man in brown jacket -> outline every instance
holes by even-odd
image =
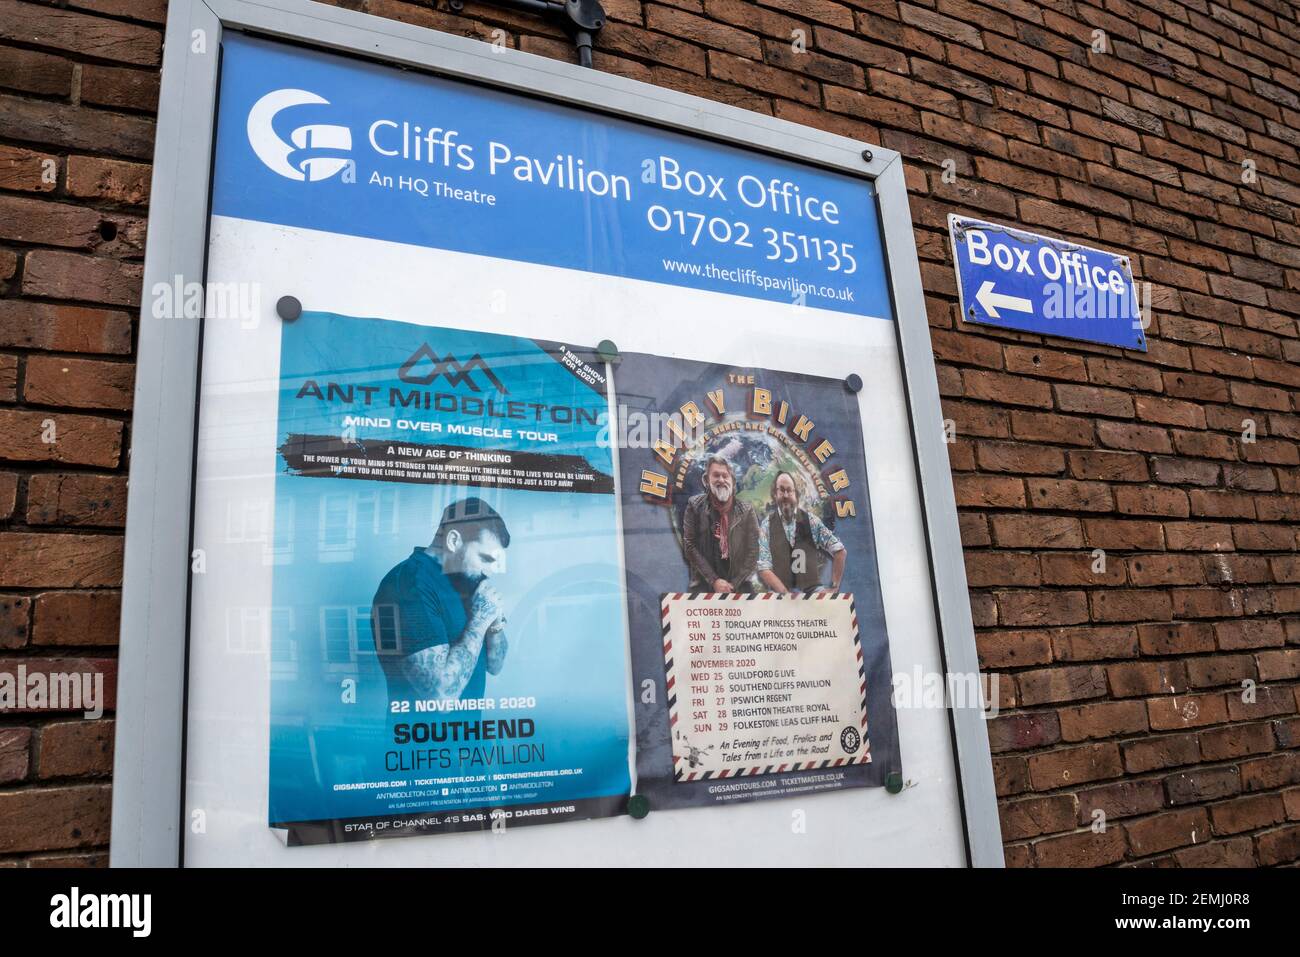
[[[683,515],[684,549],[690,575],[690,590],[694,592],[751,592],[759,551],[759,528],[755,510],[749,505],[736,499],[734,474],[730,464],[723,456],[713,455],[706,461],[703,481],[706,491],[691,498]]]

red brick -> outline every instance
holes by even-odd
[[[57,188],[59,160],[52,155],[16,147],[0,145],[0,188],[36,192],[50,192]],[[4,56],[7,48],[0,47],[0,57]],[[0,72],[5,62],[0,58]],[[27,51],[8,51],[25,53]]]
[[[943,401],[943,412],[952,419],[957,434],[964,436],[979,436],[1004,438],[1008,435],[1007,418],[1006,413],[992,407],[969,403],[949,401]]]
[[[1188,428],[1206,428],[1205,412],[1199,405],[1179,400],[1149,396],[1137,396],[1134,401],[1137,418],[1143,421]]]
[[[1073,701],[1101,697],[1106,694],[1105,670],[1097,666],[1069,666],[1040,669],[1022,672],[1017,675],[1020,704],[1028,706],[1042,704]]]
[[[1288,820],[1300,820],[1300,788],[1295,788],[1283,792],[1282,795]]]
[[[1107,512],[1112,510],[1113,504],[1109,485],[1097,482],[1082,482],[1065,479],[1046,479],[1030,478],[1027,483],[1030,507],[1071,511]]]
[[[16,509],[18,480],[18,476],[13,473],[0,473],[0,520],[7,521],[13,517]]]
[[[1161,694],[1176,694],[1187,689],[1185,669],[1181,662],[1166,662],[1143,661],[1112,664],[1107,667],[1107,675],[1112,694],[1117,697],[1128,697]]]
[[[92,353],[128,353],[131,347],[131,324],[129,315],[124,312],[67,306],[0,300],[0,346],[6,346],[67,352]]]
[[[1144,515],[1186,517],[1190,514],[1188,493],[1180,489],[1161,486],[1126,486],[1115,489],[1115,507],[1118,512],[1128,515]]]
[[[715,79],[814,105],[820,101],[819,84],[810,78],[740,58],[728,53],[713,50],[708,53],[708,73]],[[830,107],[829,89],[826,106]]]
[[[1199,737],[1201,753],[1205,761],[1224,761],[1251,755],[1267,753],[1274,749],[1273,733],[1269,724],[1261,722],[1209,729],[1200,733]]]
[[[1076,785],[1122,776],[1123,770],[1117,745],[1113,743],[1101,743],[1060,749],[1031,755],[1027,758],[1031,783],[1035,790],[1047,790],[1060,787]]]
[[[48,462],[111,467],[117,465],[121,454],[123,428],[120,422],[97,417],[56,412],[34,412],[0,409],[0,458],[13,461]]]
[[[1171,603],[1168,595],[1147,589],[1111,589],[1092,592],[1091,597],[1092,620],[1098,622],[1121,621],[1137,621],[1167,618],[1171,613]]]
[[[1260,835],[1258,839],[1258,853],[1259,863],[1263,866],[1271,866],[1293,862],[1300,859],[1300,825],[1286,827]]]
[[[898,51],[865,40],[860,37],[828,29],[819,25],[815,29],[816,47],[825,52],[867,66],[879,67],[897,73],[906,73],[908,69],[906,56]],[[747,26],[756,15],[761,28],[762,19],[766,14],[749,3],[743,3],[736,0],[735,6],[744,11],[743,16]],[[785,29],[776,38],[788,40],[790,36],[790,29]],[[706,0],[706,10],[711,10],[716,0]]]
[[[1175,429],[1173,435],[1175,447],[1179,454],[1196,457],[1232,460],[1236,458],[1236,443],[1234,439],[1223,435],[1201,432],[1189,432]]]
[[[1189,484],[1211,486],[1218,483],[1220,475],[1220,467],[1217,463],[1182,459],[1156,457],[1151,461],[1155,480],[1167,484]]]
[[[1197,375],[1183,372],[1163,374],[1165,389],[1168,394],[1176,397],[1201,401],[1211,401],[1224,402],[1228,401],[1228,388],[1227,383],[1216,377]]]
[[[766,5],[842,29],[853,30],[855,23],[852,11],[845,5],[827,0],[764,0]]]
[[[1199,489],[1193,489],[1188,494],[1190,501],[1192,515],[1225,518],[1256,518],[1255,505],[1251,496],[1240,493],[1226,491]]]
[[[1111,658],[1130,658],[1136,656],[1138,647],[1135,629],[1131,626],[1106,626],[1102,627],[1082,627],[1051,629],[1053,655],[1060,662],[1093,661]]]
[[[32,643],[41,646],[111,646],[117,644],[120,607],[120,593],[104,591],[53,591],[37,595],[34,600]]]
[[[27,776],[30,765],[30,755],[31,731],[26,728],[0,728],[0,784],[10,784],[24,780]]]
[[[1300,783],[1300,751],[1289,751],[1241,762],[1240,766],[1242,777],[1243,790],[1247,792],[1255,792],[1275,789]]]
[[[45,53],[6,46],[0,48],[0,86],[35,94],[65,98],[71,95],[75,65],[69,60]]]
[[[1105,821],[1149,813],[1161,809],[1164,805],[1164,789],[1159,781],[1147,779],[1122,781],[1086,789],[1078,793],[1078,826],[1091,826],[1095,820],[1103,820],[1093,814],[1098,811],[1102,812]]]
[[[1197,585],[1205,582],[1205,575],[1201,561],[1198,556],[1189,555],[1157,553],[1131,557],[1127,563],[1130,583],[1137,586],[1170,585],[1176,584],[1189,585]]]
[[[59,251],[41,249],[27,254],[22,287],[24,295],[128,306],[139,306],[141,295],[142,267],[138,264]]]
[[[151,176],[151,168],[145,164],[87,156],[73,155],[67,159],[67,190],[72,196],[102,200],[125,205],[142,205],[148,202]]]
[[[1011,715],[1001,715],[989,719],[986,724],[991,749],[994,753],[1039,748],[1057,743],[1061,740],[1058,717],[1055,712],[1031,712]]]
[[[1169,436],[1163,428],[1102,420],[1096,422],[1097,437],[1100,444],[1111,448],[1152,453],[1168,453],[1173,451]]]
[[[28,642],[31,614],[31,602],[30,598],[11,595],[0,595],[0,649],[11,649],[24,647]]]
[[[960,537],[965,548],[976,548],[991,544],[991,538],[988,531],[987,522],[983,515],[967,513],[963,513],[958,515]]]
[[[1280,796],[1276,794],[1261,795],[1241,797],[1219,804],[1212,805],[1209,810],[1215,835],[1233,835],[1274,825],[1286,819],[1285,807]]]
[[[1146,481],[1148,477],[1148,469],[1143,456],[1133,453],[1102,451],[1070,451],[1069,456],[1070,473],[1076,478],[1134,482]]]
[[[1039,866],[1065,868],[1098,867],[1116,863],[1124,859],[1126,852],[1125,836],[1122,827],[1109,827],[1099,834],[1091,829],[1072,834],[1042,839],[1034,844],[1034,853]]]
[[[1163,783],[1171,806],[1202,803],[1239,794],[1241,786],[1237,767],[1197,769],[1175,773],[1165,778]]]
[[[1253,525],[1235,525],[1232,529],[1234,543],[1240,548],[1254,550],[1268,550],[1289,551],[1297,548],[1297,532],[1290,527]]]
[[[1023,508],[1025,504],[1024,482],[1019,478],[996,476],[972,475],[959,475],[954,477],[954,488],[958,507],[996,508]]]
[[[1247,837],[1221,842],[1216,842],[1177,851],[1174,855],[1175,860],[1182,868],[1220,868],[1224,867],[1247,868],[1256,866],[1251,839]]]
[[[1082,446],[1092,446],[1094,442],[1094,426],[1091,420],[1048,413],[1012,411],[1010,415],[1011,433],[1016,439]]]
[[[1200,689],[1227,686],[1241,687],[1243,680],[1254,680],[1257,676],[1253,659],[1248,655],[1213,654],[1205,657],[1191,658],[1184,661],[1189,688]]]
[[[0,587],[89,587],[121,585],[122,539],[117,536],[50,533],[0,532]]]
[[[1027,792],[1030,788],[1027,763],[1023,757],[1010,757],[994,756],[992,760],[995,785],[997,796],[1005,796]]]
[[[1230,551],[1234,548],[1231,526],[1226,524],[1198,522],[1168,522],[1164,527],[1166,545],[1170,550],[1181,551]]]
[[[1117,390],[1100,388],[1092,386],[1058,384],[1053,387],[1057,406],[1061,411],[1122,418],[1134,418],[1133,400],[1125,393]]]
[[[1086,519],[1083,524],[1086,541],[1091,546],[1106,549],[1125,549],[1157,550],[1163,547],[1163,528],[1158,522],[1130,521],[1103,519]]]
[[[1215,650],[1215,642],[1212,626],[1202,623],[1170,622],[1168,623],[1138,625],[1138,632],[1142,653],[1149,655],[1162,655],[1191,654],[1201,652],[1211,652]]]
[[[112,771],[114,736],[114,722],[108,719],[54,723],[41,729],[40,760],[37,776],[42,779],[78,776],[108,776]]]
[[[107,153],[137,159],[148,159],[152,152],[154,125],[151,119],[81,106],[41,100],[32,100],[0,94],[0,137],[36,142],[59,148]]]
[[[835,112],[848,114],[875,123],[898,126],[910,131],[919,131],[923,128],[917,110],[910,106],[871,96],[856,90],[828,84],[824,89],[824,99],[826,108]]]
[[[1199,763],[1201,759],[1197,735],[1189,732],[1188,734],[1167,734],[1121,743],[1125,769],[1132,775],[1172,767]]]
[[[9,854],[53,849],[97,846],[108,844],[111,810],[110,789],[105,783],[65,787],[25,789],[11,792],[0,792],[0,853]]]
[[[1073,708],[1065,708],[1060,711],[1061,740],[1068,742],[1108,738],[1144,732],[1148,729],[1146,710],[1141,701],[1127,700],[1091,704]]]
[[[1049,516],[1019,515],[995,515],[991,518],[993,538],[999,546],[1005,548],[1078,548],[1083,546],[1083,537],[1078,519]]]
[[[1039,562],[1036,556],[1004,552],[983,552],[966,554],[967,583],[971,588],[998,585],[1032,586],[1040,584]]]
[[[1286,642],[1281,622],[1274,620],[1238,619],[1231,621],[1219,622],[1215,624],[1216,637],[1220,648],[1226,650],[1273,647],[1280,646]]]
[[[128,364],[95,360],[34,356],[27,361],[24,398],[30,404],[90,409],[126,410],[131,406],[133,378],[133,367]]]
[[[1135,856],[1146,856],[1175,848],[1207,841],[1210,835],[1209,817],[1204,808],[1188,808],[1159,814],[1125,824],[1132,850]]]
[[[985,471],[1014,473],[1018,475],[1031,474],[1060,474],[1065,468],[1065,454],[1057,449],[1033,445],[1005,442],[983,441],[976,444],[979,467]]]
[[[17,400],[18,364],[18,357],[0,355],[0,401],[11,402]],[[0,486],[0,495],[3,495],[3,486]]]
[[[1073,829],[1077,815],[1075,798],[1071,795],[1056,795],[1048,797],[1037,797],[1004,803],[999,810],[1003,840],[1010,841]]]
[[[1121,585],[1125,583],[1125,570],[1124,561],[1117,557],[1108,558],[1102,567],[1102,558],[1093,556],[1090,552],[1072,553],[1044,553],[1040,561],[1042,583],[1046,585],[1086,586]]]
[[[34,525],[75,525],[121,527],[125,525],[126,481],[125,476],[107,476],[78,473],[41,473],[31,477],[28,484],[28,523]]]
[[[142,111],[154,111],[157,107],[160,77],[157,72],[149,70],[129,69],[91,64],[83,66],[81,90],[83,102],[120,109]]]
[[[1229,719],[1224,694],[1215,694],[1171,695],[1148,699],[1147,704],[1151,730],[1180,730],[1223,723]]]
[[[1286,681],[1300,679],[1300,648],[1259,652],[1256,657],[1260,681]]]
[[[1076,624],[1089,620],[1086,594],[1076,591],[1054,591],[1037,589],[1021,591],[1003,591],[996,594],[1000,623],[1009,626],[1031,626]]]
[[[1243,600],[1241,592],[1218,589],[1186,589],[1178,588],[1170,592],[1176,617],[1181,619],[1194,618],[1209,618],[1243,614]]]
[[[1282,715],[1291,715],[1297,713],[1297,703],[1293,688],[1289,686],[1263,685],[1255,688],[1230,691],[1227,695],[1228,712],[1230,720],[1237,721],[1258,719]],[[1247,700],[1248,690],[1253,692],[1253,700]]]
[[[926,32],[935,34],[958,43],[978,49],[984,49],[980,31],[977,27],[959,21],[947,16],[906,3],[901,3],[898,8],[902,21]]]
[[[161,35],[157,30],[119,21],[58,9],[42,9],[14,0],[0,0],[0,38],[22,42],[38,42],[44,47],[63,50],[96,58],[143,65],[158,65],[161,57]]]

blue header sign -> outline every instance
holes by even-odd
[[[223,40],[223,73],[213,192],[213,214],[669,284],[892,320],[874,189],[870,181],[526,96],[231,34]]]
[[[1147,347],[1132,270],[1127,257],[977,219],[949,215],[949,230],[957,276],[962,318],[970,322],[1145,351]]]

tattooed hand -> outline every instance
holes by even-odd
[[[499,595],[486,579],[477,586],[471,601],[470,618],[470,625],[477,629],[485,629],[492,625],[499,619],[503,618],[502,609],[502,601]]]

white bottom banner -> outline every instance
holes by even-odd
[[[675,780],[681,782],[842,766],[871,762],[867,733],[866,686],[856,613],[852,595],[823,592],[802,595],[685,593],[664,594],[661,607]]]

